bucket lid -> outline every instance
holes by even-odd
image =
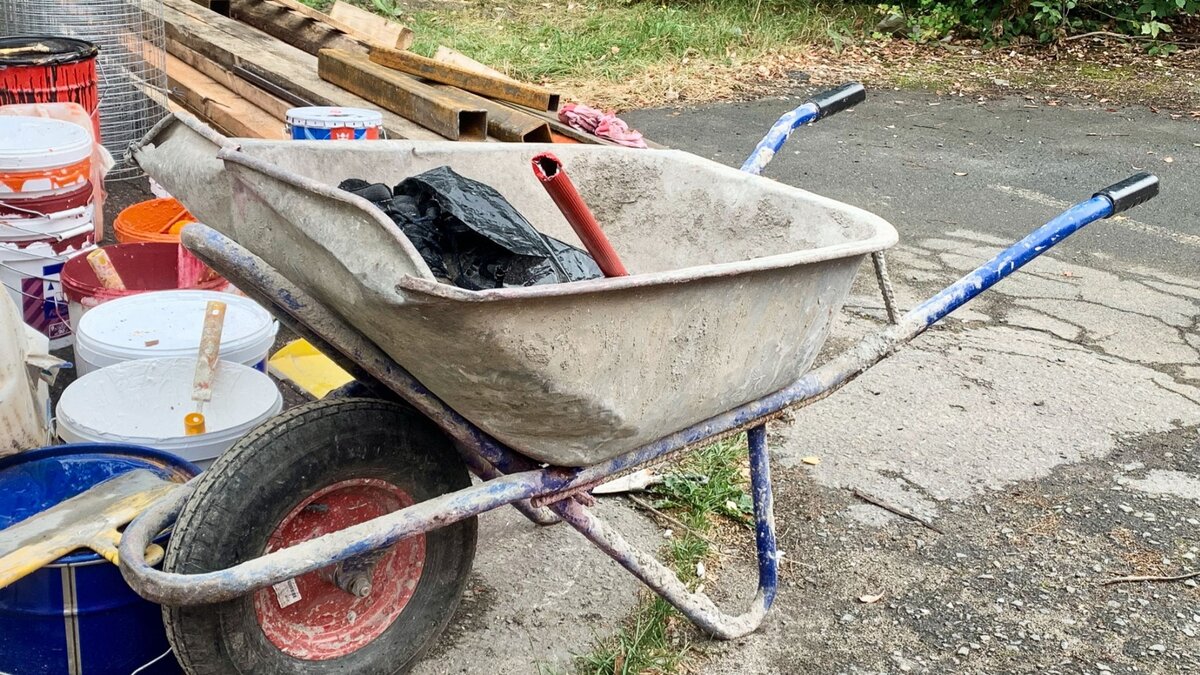
[[[156,447],[162,442],[186,438],[192,443],[202,444],[231,432],[241,435],[276,408],[280,398],[278,388],[268,375],[248,366],[223,360],[218,362],[212,384],[212,400],[203,404],[207,433],[191,436],[185,435],[184,416],[196,410],[196,404],[192,399],[192,386],[197,360],[192,358],[157,358],[126,361],[90,372],[68,385],[61,396],[56,411],[58,424],[67,426],[75,437],[131,443]]]
[[[381,126],[383,118],[380,112],[366,109],[331,107],[304,107],[287,110],[286,120],[289,125],[311,128],[368,128]]]
[[[58,446],[29,451],[0,459],[0,531],[77,495],[105,480],[138,469],[147,469],[166,480],[183,482],[198,474],[199,468],[183,459],[169,453],[134,445],[90,443]],[[59,558],[58,563],[73,563],[99,559],[98,555],[84,550]]]
[[[261,345],[269,350],[278,326],[270,313],[248,298],[228,293],[198,290],[166,290],[127,296],[101,304],[85,313],[80,320],[76,332],[77,347],[124,360],[151,357],[196,357],[208,302],[216,300],[227,304],[220,344],[221,356],[231,360],[234,352]]]
[[[34,66],[57,65],[79,61],[96,56],[98,48],[95,44],[77,39],[53,36],[11,36],[0,38],[0,67],[9,66]]]
[[[93,144],[90,130],[73,123],[54,119],[22,116],[0,116],[0,171],[30,171],[72,165],[86,160],[91,157]]]

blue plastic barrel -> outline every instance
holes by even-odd
[[[169,650],[158,605],[139,598],[125,583],[118,568],[91,551],[77,551],[0,590],[0,673],[19,675],[131,675],[174,675],[182,672]],[[149,469],[165,479],[183,482],[199,473],[198,467],[174,455],[138,446],[114,444],[75,444],[39,449],[0,459],[0,530],[66,500],[107,479],[135,469]]]

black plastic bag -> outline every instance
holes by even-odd
[[[415,246],[436,277],[470,290],[567,282],[603,277],[602,272],[587,252],[540,233],[495,190],[487,185],[462,176],[445,165],[405,180],[393,188],[356,179],[345,180],[339,187],[370,200],[396,223]]]

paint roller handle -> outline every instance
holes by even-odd
[[[219,360],[220,344],[227,304],[216,300],[207,302],[193,384],[192,400],[199,402],[210,401],[212,396],[212,380]]]
[[[1143,171],[1099,191],[1094,196],[1105,197],[1113,204],[1112,216],[1146,202],[1159,194],[1159,179],[1154,175]]]
[[[111,290],[126,290],[126,286],[104,248],[98,248],[86,255],[86,259],[103,288]]]

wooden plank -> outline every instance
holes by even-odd
[[[295,106],[272,95],[255,86],[211,60],[188,48],[173,41],[167,41],[167,50],[169,54],[207,76],[229,90],[254,104],[282,122],[286,120],[286,114],[289,109]]]
[[[273,38],[260,31],[231,19],[220,16],[187,0],[163,0],[165,22],[168,39],[193,51],[232,72],[242,69],[303,100],[306,104],[364,108],[374,108],[369,101],[320,79],[317,74],[317,58]],[[442,137],[389,111],[384,111],[384,127],[389,137],[422,140],[434,140]]]
[[[167,55],[168,84],[172,97],[189,110],[219,127],[226,133],[235,137],[248,138],[283,139],[287,138],[283,122],[172,55]]]
[[[336,0],[328,15],[334,20],[358,30],[369,38],[372,44],[399,49],[408,49],[414,41],[413,31],[404,25],[360,8],[342,0]]]
[[[410,52],[373,46],[370,52],[370,60],[381,65],[432,81],[457,87],[492,99],[509,102],[540,110],[557,110],[559,102],[559,95],[539,86],[522,83],[507,78],[499,79],[457,66],[418,55]]]
[[[484,141],[487,134],[487,115],[484,109],[463,104],[444,89],[440,89],[356,55],[336,50],[321,50],[318,59],[318,73],[321,78],[342,87],[408,119],[412,120],[452,140]]]
[[[261,2],[271,2],[285,7],[314,21],[322,23],[369,47],[374,44],[368,35],[346,24],[295,0],[257,0]]]
[[[367,43],[333,25],[313,17],[312,14],[323,15],[303,5],[297,5],[307,11],[302,11],[283,0],[233,0],[230,16],[308,53],[313,55],[325,48],[339,49],[350,52],[366,54],[369,48]]]
[[[463,69],[483,75],[489,75],[497,79],[515,81],[514,79],[453,49],[443,46],[438,46],[433,57],[434,60],[457,66]]]

